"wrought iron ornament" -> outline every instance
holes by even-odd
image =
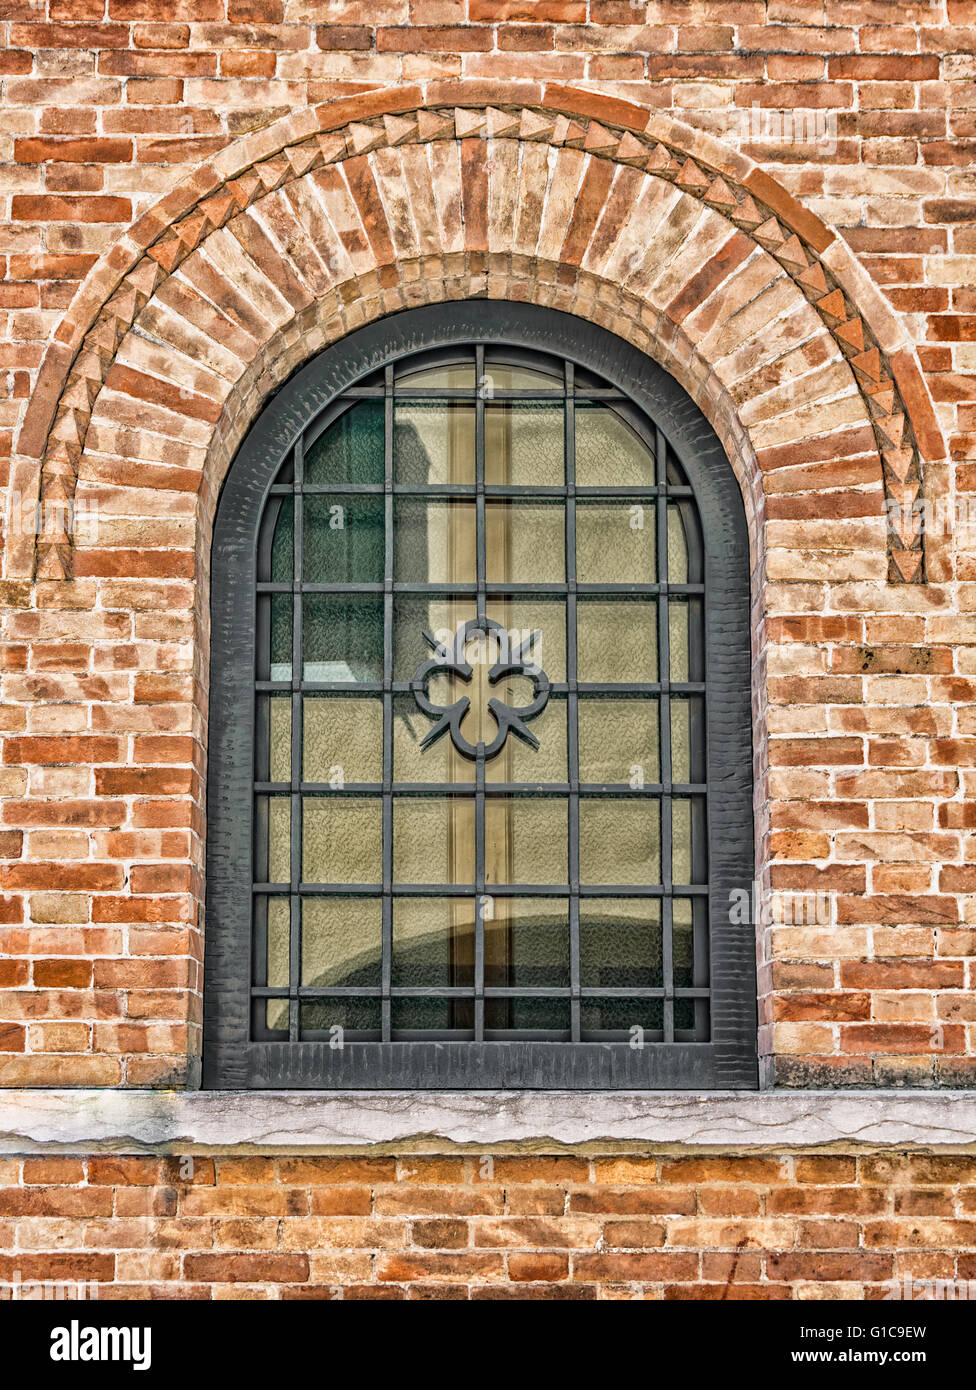
[[[437,721],[421,741],[421,749],[427,749],[449,730],[453,744],[459,753],[473,761],[480,756],[487,760],[497,755],[505,745],[510,731],[533,748],[539,748],[538,739],[525,725],[543,711],[549,701],[550,685],[548,677],[537,663],[526,658],[541,633],[537,630],[513,647],[509,632],[499,623],[481,615],[459,626],[452,648],[440,643],[427,631],[422,634],[435,655],[418,668],[411,685],[416,702],[421,711]],[[514,706],[495,697],[489,699],[488,708],[497,723],[497,731],[490,743],[473,745],[461,732],[461,725],[471,705],[470,697],[464,695],[448,706],[434,704],[428,696],[429,678],[438,674],[452,674],[470,683],[474,669],[465,656],[470,638],[477,633],[494,634],[500,654],[488,673],[489,684],[495,685],[504,677],[523,676],[533,680],[534,697],[527,706]]]

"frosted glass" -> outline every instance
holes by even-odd
[[[303,802],[303,881],[327,883],[378,883],[382,881],[382,815],[380,799],[324,795],[304,797]]]
[[[566,579],[565,552],[565,509],[563,505],[537,505],[528,503],[489,501],[486,505],[486,527],[487,579],[489,583],[560,583]]]
[[[655,484],[655,463],[653,454],[627,422],[609,406],[578,402],[575,411],[576,433],[576,481],[578,486],[597,487],[643,487]]]
[[[655,543],[655,511],[653,503],[596,504],[579,502],[576,513],[577,553],[577,578],[582,583],[652,583],[656,582]]]
[[[587,682],[636,683],[650,683],[657,681],[657,603],[633,601],[597,601],[580,599],[577,613],[579,679]]]
[[[340,696],[308,696],[303,702],[303,780],[307,782],[378,782],[382,780],[382,700],[347,698]]]
[[[580,983],[585,988],[646,988],[661,987],[663,983],[661,905],[657,899],[582,899],[580,906]]]
[[[563,486],[565,482],[565,431],[563,405],[525,401],[487,404],[485,410],[485,483],[491,485],[542,486]]]
[[[303,985],[329,987],[364,987],[381,984],[382,906],[379,898],[306,898],[302,902],[302,953],[301,980]]]
[[[658,702],[654,700],[617,700],[581,697],[578,706],[580,780],[584,782],[640,785],[660,781],[659,763]]]
[[[660,816],[658,802],[651,800],[602,798],[580,800],[580,848],[582,881],[589,884],[627,884],[650,885],[660,883]]]
[[[394,412],[394,477],[398,483],[416,485],[457,483],[472,485],[475,481],[475,413],[473,404],[433,401],[397,400]]]
[[[304,458],[304,477],[307,482],[317,484],[382,484],[384,479],[384,402],[371,400],[358,402],[345,412],[306,450]]]

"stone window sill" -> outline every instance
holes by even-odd
[[[197,1091],[0,1089],[0,1155],[60,1152],[185,1154],[196,1152],[320,1152],[430,1153],[460,1151],[606,1152],[655,1149],[783,1150],[834,1147],[962,1149],[976,1146],[976,1091],[794,1091],[694,1093],[684,1092],[213,1092]]]

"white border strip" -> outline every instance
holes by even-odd
[[[691,1093],[523,1092],[188,1092],[129,1090],[0,1090],[0,1154],[11,1156],[58,1152],[182,1154],[197,1151],[276,1152],[373,1150],[431,1152],[513,1146],[542,1153],[567,1149],[672,1146],[731,1150],[856,1146],[976,1149],[976,1091],[811,1091]]]

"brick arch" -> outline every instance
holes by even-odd
[[[223,470],[263,398],[304,358],[360,323],[404,305],[479,293],[551,304],[600,320],[650,353],[681,380],[719,430],[747,498],[757,565],[768,547],[771,573],[780,578],[809,578],[804,548],[831,548],[841,577],[923,580],[922,539],[911,513],[926,465],[945,453],[913,352],[877,291],[834,235],[763,172],[708,137],[626,103],[567,88],[469,84],[377,93],[297,113],[231,146],[148,212],[95,268],[51,343],[18,443],[21,492],[40,459],[40,498],[54,508],[110,485],[114,495],[146,487],[198,492],[205,522]],[[35,559],[38,578],[127,573],[126,546],[87,545],[68,530],[41,534]],[[32,558],[13,545],[7,575],[21,576]],[[903,508],[900,525],[885,528],[885,500]],[[944,559],[929,553],[929,577],[943,577]],[[829,523],[818,495],[832,490]],[[181,568],[168,546],[165,564]],[[787,529],[800,547],[782,545]]]

